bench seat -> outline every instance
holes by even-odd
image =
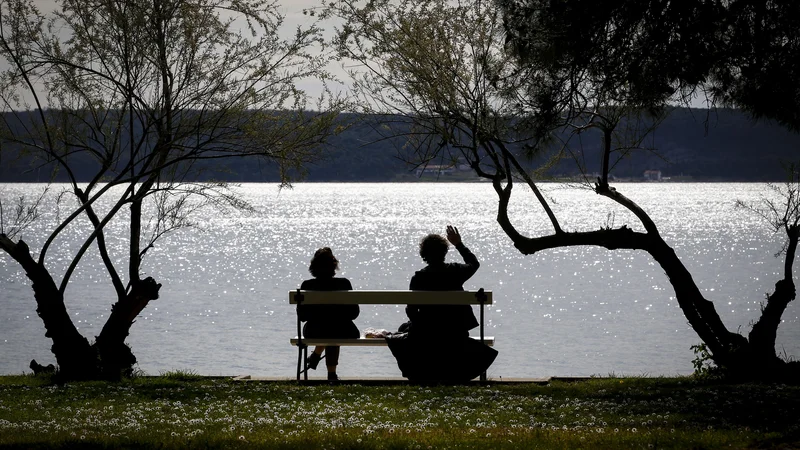
[[[352,339],[307,339],[305,337],[302,341],[304,345],[313,346],[326,346],[330,345],[341,346],[387,346],[387,341],[383,338],[365,338]],[[494,346],[494,337],[490,336],[484,336],[484,343],[489,346]],[[290,343],[294,346],[298,345],[298,337],[290,338]],[[481,337],[471,336],[472,339],[480,340]]]

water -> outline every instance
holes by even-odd
[[[307,265],[316,247],[331,246],[341,262],[341,275],[349,278],[356,289],[407,289],[411,273],[424,266],[417,254],[418,239],[430,232],[443,232],[446,224],[458,225],[465,242],[483,263],[479,271],[464,287],[493,290],[495,303],[486,311],[487,335],[495,335],[499,356],[489,371],[489,377],[529,377],[585,375],[671,375],[692,373],[690,345],[701,342],[683,317],[664,272],[645,253],[586,247],[553,249],[530,256],[520,255],[495,222],[497,198],[488,184],[297,184],[292,190],[280,190],[272,184],[247,184],[238,189],[256,208],[255,214],[206,212],[196,220],[201,227],[171,234],[148,253],[142,271],[163,283],[161,298],[146,308],[132,328],[129,342],[143,371],[152,374],[177,369],[212,375],[294,376],[297,350],[288,344],[296,329],[294,309],[288,305],[288,292],[309,276]],[[648,211],[731,331],[747,332],[759,314],[764,295],[772,291],[783,267],[773,255],[781,248],[783,237],[766,228],[757,217],[734,208],[734,199],[756,201],[766,192],[763,184],[630,184],[617,187]],[[2,298],[0,312],[0,374],[23,373],[32,357],[44,364],[54,362],[27,278],[12,259],[3,253],[0,259]],[[80,331],[91,339],[101,331],[114,297],[99,258],[91,252],[78,267],[67,289],[67,307]],[[543,185],[565,230],[588,230],[624,224],[641,231],[631,214],[589,191],[552,185]],[[339,370],[341,376],[400,376],[387,348],[343,348]],[[537,207],[534,197],[519,186],[512,201],[512,219],[520,231],[531,236],[551,232],[546,216]],[[76,224],[50,249],[47,265],[60,278],[89,225]],[[796,359],[800,354],[800,332],[797,301],[789,305],[778,333],[778,350]],[[402,306],[362,306],[357,326],[393,329],[405,319]],[[125,255],[125,220],[111,223],[107,236],[114,258]],[[22,234],[36,255],[43,244],[43,231],[58,213],[50,206],[43,223]],[[18,194],[35,192],[41,185],[0,185],[4,205]],[[454,250],[447,259],[458,260]]]

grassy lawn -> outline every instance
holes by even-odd
[[[240,381],[170,374],[158,377],[141,377],[116,383],[98,382],[51,384],[49,377],[0,376],[0,448],[320,448],[335,449],[362,448],[490,448],[495,449],[580,448],[800,448],[800,386],[760,384],[726,384],[682,378],[601,378],[572,383],[553,382],[545,386],[526,384],[498,384],[458,386],[328,384],[298,385],[293,382]]]

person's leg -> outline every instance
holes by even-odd
[[[340,350],[340,346],[328,346],[326,352],[326,362],[328,373],[328,380],[338,380],[338,377],[336,373],[336,369],[338,365]]]
[[[322,358],[322,354],[326,347],[324,346],[316,346],[314,350],[308,358],[306,362],[309,368],[315,371],[317,367]]]

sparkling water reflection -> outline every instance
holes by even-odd
[[[298,184],[291,190],[279,190],[272,184],[243,185],[239,191],[257,208],[253,215],[211,213],[199,218],[200,228],[179,232],[160,242],[145,260],[144,271],[162,283],[161,298],[150,305],[132,328],[129,341],[144,371],[153,374],[172,369],[190,369],[202,374],[292,376],[297,354],[287,341],[295,332],[295,316],[285,294],[307,276],[307,264],[315,248],[330,245],[341,262],[341,275],[349,277],[356,289],[406,289],[412,272],[422,266],[416,244],[425,233],[442,231],[448,222],[456,225],[483,265],[465,287],[493,289],[496,302],[487,313],[488,334],[494,335],[500,355],[488,374],[493,377],[608,374],[669,375],[690,373],[693,355],[689,347],[700,340],[686,323],[663,271],[645,253],[584,247],[555,249],[530,256],[519,255],[495,222],[497,197],[486,184]],[[782,246],[782,237],[766,229],[755,217],[734,209],[734,199],[756,200],[765,192],[761,184],[621,184],[618,188],[649,212],[730,329],[746,331],[758,316],[765,292],[772,290],[782,268],[781,260],[772,257]],[[0,373],[21,373],[32,357],[46,364],[53,361],[26,277],[6,254],[0,257],[3,305],[0,311]],[[68,308],[81,332],[90,338],[99,333],[114,297],[98,257],[92,253],[81,263],[67,291]],[[624,224],[642,229],[631,215],[589,191],[544,185],[566,230],[585,230]],[[342,353],[339,375],[400,376],[387,348],[346,348]],[[513,221],[526,234],[549,233],[549,224],[532,196],[519,187],[512,204]],[[405,319],[402,306],[364,306],[356,325],[392,329]],[[82,221],[54,245],[49,267],[60,274],[81,244],[79,232],[90,226]],[[800,352],[797,302],[790,304],[778,333],[779,349],[796,358]],[[115,255],[125,255],[124,220],[110,224],[108,240]],[[0,185],[3,199],[42,188],[36,185]],[[34,251],[40,250],[45,222],[22,235]],[[46,219],[55,220],[57,212],[52,210]]]

